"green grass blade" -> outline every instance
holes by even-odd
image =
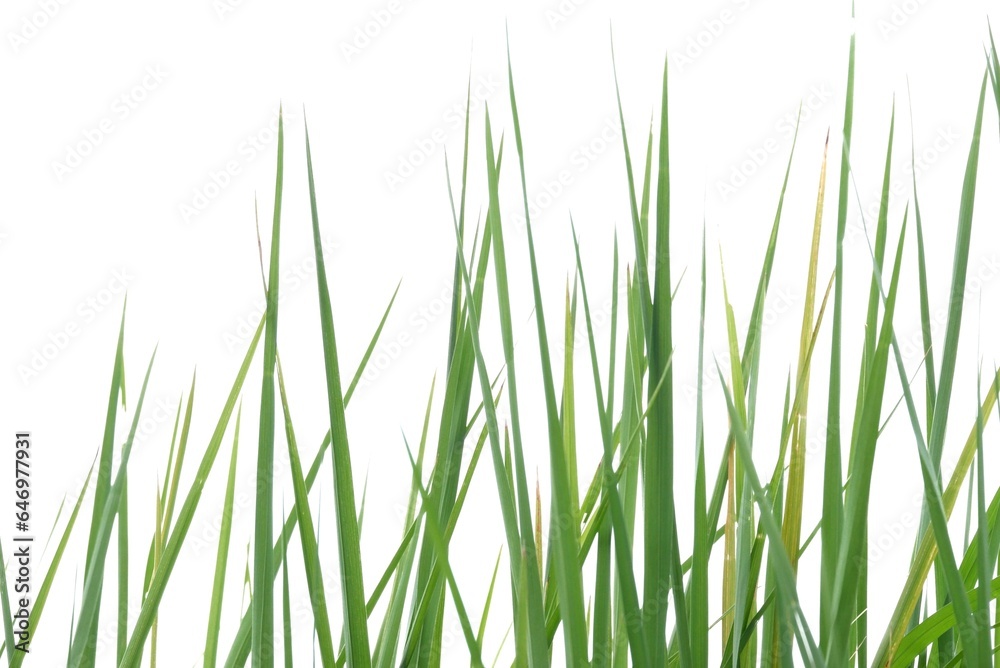
[[[129,571],[128,528],[128,501],[127,476],[123,478],[121,499],[118,510],[117,530],[118,564],[118,592],[116,651],[117,660],[120,664],[126,647],[128,634],[128,575]]]
[[[298,517],[306,577],[323,665],[332,665],[335,660],[331,630],[325,595],[325,587],[319,555],[319,550],[300,458],[286,393],[282,369],[279,356],[277,370],[278,386],[284,419],[291,474],[295,500],[295,511]],[[287,539],[285,545],[286,553],[283,569],[287,574]]]
[[[292,640],[292,629],[288,569],[289,562],[287,553],[288,543],[287,538],[283,543],[282,582],[282,608],[283,630],[283,651],[285,668],[293,668]],[[282,505],[282,514],[284,514],[284,502]]]
[[[225,667],[244,666],[251,652],[251,630],[252,622],[250,610],[243,617],[225,662]],[[344,405],[348,405],[355,389],[376,346],[396,296],[395,292],[353,376],[352,382],[344,396]],[[307,489],[311,490],[318,476],[323,459],[332,442],[330,431],[327,431],[310,466],[305,478]],[[272,555],[273,563],[279,566],[282,561],[282,544],[283,536],[291,534],[297,526],[297,513],[291,512],[282,529],[282,535],[273,546]],[[265,322],[262,320],[250,352],[255,349]],[[244,364],[249,364],[249,357]],[[243,381],[239,380],[240,389]],[[234,404],[236,398],[231,398]]]
[[[727,386],[720,366],[718,373],[725,396],[730,417],[732,421],[736,448],[739,455],[748,465],[744,467],[747,482],[752,490],[754,498],[760,510],[761,521],[775,556],[774,562],[778,585],[778,589],[782,603],[791,618],[804,665],[808,667],[823,667],[827,665],[814,640],[799,602],[794,575],[789,558],[782,545],[779,524],[774,516],[771,505],[752,465],[750,445],[741,417]]]
[[[169,479],[169,490],[164,507],[163,530],[164,536],[168,535],[170,524],[172,520],[186,450],[187,442],[189,437],[195,392],[196,372],[192,378],[182,427],[176,453],[173,459],[173,469]],[[166,493],[167,486],[163,489]]]
[[[100,606],[105,560],[109,548],[111,532],[115,524],[114,520],[121,502],[126,476],[125,476],[135,434],[138,427],[145,395],[156,354],[154,350],[147,368],[129,435],[122,449],[121,460],[114,483],[110,488],[106,499],[96,540],[84,580],[84,586],[80,612],[80,621],[74,637],[70,665],[74,668],[79,668],[96,655],[96,646],[92,644],[97,623],[97,611]]]
[[[283,158],[284,144],[282,115],[279,111],[278,150],[268,283],[267,287],[261,400],[257,462],[254,536],[254,595],[252,601],[252,668],[268,668],[274,665],[274,639],[273,582],[275,571],[271,551],[273,528],[273,487],[275,412],[274,370],[277,351],[277,341],[280,265],[280,228],[283,179]]]
[[[622,609],[634,665],[639,666],[647,665],[647,647],[643,633],[642,616],[633,568],[631,533],[627,525],[623,504],[614,475],[612,462],[613,452],[610,416],[606,411],[601,410],[604,404],[598,364],[593,324],[583,268],[579,250],[579,242],[574,228],[574,244],[590,350],[596,397],[599,410],[604,456],[602,460],[604,498],[608,499],[611,509],[611,519],[613,528],[618,590],[622,603]]]
[[[576,480],[570,466],[575,467],[575,457],[568,457],[564,444],[556,397],[529,209],[521,132],[515,95],[511,62],[508,43],[508,68],[510,97],[521,180],[532,282],[548,427],[552,496],[555,572],[566,644],[566,660],[571,665],[586,665],[588,661],[588,635],[586,622],[581,569],[577,556],[579,542],[578,527],[578,508],[574,506],[574,494],[570,485]],[[501,258],[503,245],[498,203],[494,208],[496,268],[505,262]],[[512,354],[508,359],[508,370],[510,374],[510,393],[512,404],[516,401]],[[495,195],[496,173],[491,178],[491,194]],[[506,276],[498,274],[498,281],[506,281]]]
[[[88,572],[99,538],[100,523],[111,484],[115,426],[119,399],[124,406],[124,371],[123,348],[126,305],[123,310],[119,333],[102,444],[100,452],[93,507],[84,572]],[[94,630],[89,641],[90,648],[80,659],[82,668],[93,668],[95,661],[96,644],[97,640]],[[99,614],[100,605],[98,603],[95,614]],[[97,628],[97,619],[92,627]]]
[[[161,502],[162,492],[158,481],[157,485],[155,501],[155,517],[153,544],[154,549],[153,556],[153,563],[155,567],[162,555],[162,546],[163,506]],[[155,668],[156,663],[158,640],[158,619],[154,619],[151,635],[150,644],[150,668]],[[121,661],[125,647],[122,647],[119,657],[119,664]]]
[[[801,541],[801,531],[805,482],[808,398],[808,373],[807,358],[813,325],[815,300],[827,167],[828,133],[821,167],[809,263],[806,282],[806,290],[800,339],[800,351],[796,377],[803,379],[801,393],[796,392],[798,400],[796,409],[791,418],[792,440],[790,460],[782,526],[783,541],[793,569],[797,574],[798,552]],[[779,611],[780,626],[775,626],[771,652],[775,662],[779,659],[781,650],[779,642],[780,628],[788,626]]]
[[[846,97],[842,137],[843,143],[838,196],[834,298],[832,320],[832,332],[825,449],[821,537],[822,541],[820,584],[821,595],[820,614],[821,643],[827,652],[834,641],[830,636],[832,624],[831,612],[835,605],[833,590],[844,517],[841,435],[841,378],[842,316],[844,272],[843,243],[845,234],[848,209],[849,164],[853,126],[856,36],[852,33],[850,42]],[[852,2],[852,18],[855,13]]]
[[[216,668],[220,626],[229,548],[231,539],[236,476],[236,468],[238,457],[242,405],[237,412],[231,457],[223,506],[213,587],[210,603],[204,659],[204,668]]]
[[[212,469],[228,424],[241,392],[251,363],[264,329],[263,319],[254,336],[234,382],[184,503],[180,508],[174,528],[164,546],[162,558],[155,571],[121,663],[122,668],[133,668],[139,665],[143,646],[154,619],[171,573],[182,548],[209,475]]]
[[[917,608],[925,582],[938,551],[938,547],[933,529],[928,528],[921,537],[902,591],[872,665],[882,667],[888,666],[893,660],[900,642],[909,629],[909,623]],[[977,440],[976,428],[974,424],[959,456],[952,477],[941,495],[945,518],[950,517],[976,454]],[[997,404],[997,392],[1000,385],[999,371],[982,403],[983,414],[989,413]],[[965,562],[962,568],[963,573],[974,573],[975,566],[973,562]],[[978,538],[974,538],[970,549],[976,546]]]
[[[462,628],[472,659],[472,666],[479,668],[483,667],[480,648],[477,642],[451,569],[448,560],[446,544],[439,527],[433,515],[427,515],[427,529],[432,536],[433,542],[438,552],[439,563],[449,585]],[[419,479],[419,471],[407,444],[407,453],[414,472],[417,488],[426,507],[433,507],[433,503],[427,498],[427,493]]]
[[[346,631],[348,663],[354,668],[370,667],[371,659],[365,610],[364,586],[349,445],[348,441],[343,393],[341,387],[339,364],[330,297],[322,248],[308,129],[306,128],[307,165],[319,294],[320,314],[322,328],[331,432],[337,519],[337,529]]]
[[[481,618],[476,637],[476,642],[477,646],[482,647],[492,600],[502,553],[502,547],[498,554],[485,601]]]
[[[532,519],[530,513],[530,495],[527,484],[522,446],[516,375],[514,360],[514,344],[505,250],[502,234],[498,186],[499,177],[496,166],[489,112],[487,107],[486,119],[487,170],[490,194],[488,220],[493,239],[493,253],[504,355],[507,371],[507,382],[511,420],[513,467],[517,504],[519,532],[519,544],[514,548],[527,554],[530,562],[535,560],[538,547],[534,541]],[[532,666],[548,666],[548,651],[546,639],[542,633],[544,629],[544,616],[540,578],[535,577],[535,570],[530,568],[527,579],[529,627],[529,646]],[[480,374],[482,383],[486,383],[485,368],[481,365]]]

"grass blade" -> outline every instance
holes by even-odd
[[[323,339],[329,413],[333,446],[332,454],[336,500],[336,522],[340,563],[348,662],[354,668],[363,668],[371,664],[365,607],[364,586],[355,500],[343,394],[341,387],[339,363],[325,263],[323,257],[308,129],[306,127],[306,144],[307,166],[319,295],[320,315]]]

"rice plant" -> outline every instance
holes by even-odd
[[[86,482],[92,505],[80,498],[53,531],[57,540],[31,613],[31,629],[53,643],[63,620],[42,619],[46,600],[76,564],[81,576],[66,646],[68,666],[85,668],[108,662],[97,654],[99,621],[117,597],[116,666],[156,665],[158,644],[178,641],[158,633],[158,617],[175,614],[161,604],[190,531],[209,478],[226,480],[213,588],[198,595],[210,612],[207,629],[197,629],[205,667],[308,663],[293,646],[311,646],[313,665],[355,667],[488,665],[625,667],[630,666],[993,666],[999,638],[1000,489],[986,488],[985,428],[999,410],[1000,372],[981,378],[974,422],[954,425],[968,413],[953,402],[981,149],[987,107],[1000,104],[1000,61],[991,36],[974,110],[975,123],[959,202],[943,345],[933,345],[923,227],[915,174],[906,212],[897,220],[888,209],[897,110],[887,120],[882,196],[867,266],[847,266],[842,250],[855,194],[851,161],[856,46],[850,41],[843,129],[829,138],[821,164],[799,165],[792,145],[751,304],[731,304],[725,275],[710,276],[704,231],[698,276],[683,287],[701,295],[697,314],[674,309],[679,272],[671,252],[671,178],[669,64],[664,62],[659,109],[647,136],[629,137],[625,124],[628,92],[616,88],[627,192],[612,192],[631,224],[613,233],[611,285],[627,284],[624,299],[612,298],[609,347],[599,346],[589,289],[602,280],[584,266],[575,227],[570,239],[576,259],[561,312],[547,311],[536,248],[527,188],[530,153],[522,140],[514,66],[508,52],[509,118],[501,135],[487,109],[484,128],[473,128],[467,114],[458,179],[446,168],[455,243],[453,294],[444,374],[431,381],[419,440],[400,439],[413,475],[399,545],[392,555],[361,553],[365,498],[358,499],[353,461],[366,445],[348,439],[349,405],[396,300],[392,294],[357,368],[343,367],[333,309],[338,292],[353,288],[328,281],[321,230],[339,224],[322,216],[307,128],[304,135],[320,326],[313,332],[285,332],[279,326],[280,241],[283,227],[285,129],[279,122],[274,206],[268,251],[260,256],[267,309],[226,396],[195,400],[195,379],[177,413],[163,480],[156,481],[156,516],[147,554],[129,552],[128,496],[148,492],[154,481],[128,481],[128,464],[156,354],[153,350],[133,405],[125,407],[124,315],[114,355],[103,440]],[[890,418],[913,426],[907,454],[920,464],[924,496],[910,566],[887,627],[869,625],[868,536],[875,459]],[[774,372],[762,358],[764,311],[782,229],[785,198],[792,169],[814,172],[818,180],[811,247],[787,250],[809,257],[796,366],[788,375],[783,403],[758,397],[762,375]],[[506,542],[482,566],[489,588],[483,607],[467,604],[452,561],[483,549],[454,538],[472,486],[490,486]],[[225,574],[241,566],[230,559],[237,462],[248,456],[255,462],[254,519],[247,566],[248,604],[236,608],[239,593],[225,586]],[[291,404],[279,353],[302,336],[322,341],[325,395],[310,407]],[[804,509],[807,427],[826,407],[822,462],[821,514],[811,517]],[[894,323],[897,305],[909,289],[916,294],[922,318],[922,370],[905,364]],[[694,415],[675,402],[674,358],[697,354],[698,381]],[[500,191],[502,170],[516,171],[526,234],[513,236]],[[755,420],[780,408],[781,430],[774,460],[755,454]],[[328,430],[318,447],[298,441],[292,416],[319,405]],[[725,314],[729,364],[705,354],[706,312]],[[6,662],[16,667],[31,659],[16,646],[6,582],[1,578]],[[291,617],[289,573],[305,574],[311,623]],[[283,503],[274,486],[274,457],[283,448],[288,452],[293,495]],[[215,428],[204,446],[190,428],[196,403],[216,410]],[[547,446],[549,480],[532,482],[526,454],[531,442]],[[967,433],[950,479],[942,474],[947,427]],[[547,432],[529,435],[520,418],[527,401],[543,405]],[[471,178],[486,184],[485,216],[474,224],[467,196]],[[336,562],[320,552],[320,515],[333,512]],[[484,326],[498,316],[502,363],[488,364]],[[445,656],[445,618],[454,615],[467,654]],[[142,571],[141,608],[133,622],[128,613],[128,572]],[[257,438],[241,428],[241,406],[260,396]],[[694,480],[679,482],[674,460],[679,449],[694,451]],[[956,541],[953,513],[967,485],[967,541]],[[824,221],[828,176],[836,169],[836,221]],[[698,332],[698,351],[677,351],[673,335],[683,328]],[[835,234],[833,272],[821,275],[822,237]],[[865,303],[863,332],[845,330],[844,312]],[[514,355],[518,335],[537,337],[538,359]],[[799,579],[800,558],[818,553],[820,578]],[[515,267],[506,254],[511,243],[526,244],[528,267]],[[722,401],[708,402],[703,384],[710,373],[722,382]],[[706,436],[707,419],[727,424],[726,440],[712,444]],[[531,305],[533,324],[518,332],[514,302]],[[470,145],[482,131],[486,164],[470,164]],[[530,296],[510,290],[515,271],[530,275]],[[188,488],[180,486],[185,458],[201,456]],[[848,272],[868,281],[867,294],[847,294]],[[541,376],[541,386],[521,385],[523,365],[531,363]],[[87,533],[85,554],[66,553],[72,534]],[[599,433],[577,431],[577,414],[594,415]],[[310,496],[321,476],[332,483],[333,499]],[[600,446],[601,457],[590,460],[577,446],[587,438]],[[237,611],[238,631],[221,635],[221,619]],[[694,442],[681,442],[676,426],[694,421]],[[125,443],[115,443],[115,426],[132,414]],[[245,383],[253,365],[262,365],[262,387]],[[900,277],[914,256],[918,271],[915,285]],[[104,579],[111,554],[117,559],[118,583]],[[707,300],[709,283],[723,286],[723,303]],[[330,600],[323,582],[336,576],[340,600]],[[845,365],[844,350],[861,350],[859,367]],[[824,387],[809,380],[819,366],[830,369]],[[748,330],[738,332],[736,310],[750,313]],[[510,608],[491,604],[506,587]],[[587,333],[578,351],[574,343],[577,326]],[[898,376],[902,398],[887,390]]]

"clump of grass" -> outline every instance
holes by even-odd
[[[819,175],[797,365],[786,384],[778,458],[767,467],[754,459],[754,421],[775,406],[758,401],[764,312],[797,138],[793,142],[751,309],[750,326],[741,339],[723,274],[724,303],[710,305],[703,233],[698,316],[675,313],[671,265],[671,172],[668,65],[664,63],[659,121],[645,139],[645,162],[633,163],[621,93],[616,87],[634,254],[623,263],[615,236],[612,282],[627,281],[624,303],[612,302],[610,351],[598,351],[587,280],[574,227],[576,279],[566,286],[563,359],[553,356],[527,194],[526,160],[510,56],[508,74],[516,164],[521,184],[541,390],[519,386],[522,359],[516,357],[505,220],[499,199],[505,142],[496,143],[489,110],[485,122],[486,164],[473,168],[489,186],[486,219],[469,244],[467,217],[470,122],[466,120],[458,202],[448,181],[456,243],[453,296],[443,390],[432,383],[416,453],[405,443],[413,475],[404,527],[395,553],[361,558],[361,511],[356,503],[347,407],[393,306],[394,293],[346,390],[331,303],[337,289],[327,279],[308,130],[305,139],[320,318],[322,341],[329,429],[307,469],[296,437],[278,350],[289,339],[277,328],[284,134],[280,121],[275,199],[266,276],[267,312],[251,341],[188,490],[179,490],[195,401],[193,380],[182,421],[178,412],[145,567],[141,610],[130,628],[128,616],[128,519],[128,462],[156,352],[149,361],[117,470],[113,470],[115,426],[125,406],[124,315],[116,349],[103,441],[87,482],[95,488],[79,608],[75,605],[67,659],[73,668],[97,665],[97,631],[112,531],[118,535],[117,665],[133,668],[169,641],[159,630],[160,605],[223,442],[232,439],[213,589],[204,596],[210,610],[203,665],[271,667],[281,644],[285,665],[293,663],[292,639],[308,636],[323,666],[442,666],[443,620],[449,606],[457,613],[471,665],[481,666],[504,649],[484,642],[488,623],[509,628],[515,666],[550,666],[556,643],[571,666],[783,666],[993,666],[999,581],[1000,491],[985,488],[984,427],[997,403],[1000,373],[980,388],[976,417],[950,480],[942,478],[941,463],[958,359],[984,114],[989,91],[1000,109],[1000,62],[991,36],[958,213],[947,326],[942,349],[933,350],[921,214],[916,189],[895,233],[888,206],[896,116],[889,119],[882,194],[869,270],[845,266],[842,247],[851,199],[855,50],[851,39],[843,129],[837,199],[835,264],[829,281],[819,275],[828,154],[814,168]],[[874,469],[887,411],[886,383],[897,373],[926,492],[909,572],[887,627],[868,625],[868,519]],[[242,412],[228,428],[263,339],[250,603],[232,639],[219,636],[229,590],[225,590]],[[468,608],[449,562],[468,547],[452,539],[482,454],[487,453],[504,531],[505,574],[498,555],[483,610]],[[694,482],[690,488],[675,483],[676,428],[688,416],[673,403],[673,332],[699,326]],[[896,304],[908,286],[899,278],[914,225],[924,349],[923,402],[915,397],[893,328]],[[804,514],[806,424],[816,399],[809,372],[830,353],[821,517]],[[545,405],[550,478],[531,492],[519,407],[539,398]],[[321,474],[333,480],[337,564],[323,563],[309,494]],[[279,400],[295,501],[274,536],[274,457]],[[64,551],[80,517],[82,496],[64,523],[30,619],[37,631],[53,580],[73,561]],[[843,331],[847,271],[870,274],[864,333],[855,339]],[[490,369],[483,351],[484,292],[490,281],[497,292],[504,366]],[[724,310],[730,367],[705,359],[706,310]],[[300,567],[308,584],[312,625],[292,624],[288,572]],[[598,462],[579,457],[576,415],[595,410],[602,455]],[[964,484],[970,484],[970,540],[959,550],[948,523]],[[717,465],[709,460],[703,423],[710,416],[730,425]],[[573,331],[581,318],[592,377],[576,386]],[[343,625],[332,626],[322,574],[338,570]],[[706,363],[723,381],[725,404],[707,406],[702,382]],[[798,560],[810,548],[821,553],[819,582],[799,582]],[[19,667],[26,655],[13,651],[7,590],[2,577],[7,663]],[[682,554],[678,516],[693,514],[692,554]],[[851,372],[857,373],[852,424],[841,418]],[[511,609],[490,610],[497,585],[510,587]],[[846,370],[841,352],[860,348],[860,368]],[[816,346],[827,317],[830,321],[830,351]],[[818,610],[804,609],[802,591],[818,592]],[[274,608],[274,586],[282,572],[282,612]],[[712,599],[723,603],[719,624],[708,616]],[[501,424],[497,405],[509,405],[510,424]],[[540,486],[550,489],[550,507],[541,508]],[[722,550],[721,568],[712,569],[713,551]],[[430,423],[434,406],[440,407],[440,423]]]

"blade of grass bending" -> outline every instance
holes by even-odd
[[[833,591],[839,548],[842,542],[844,514],[841,432],[841,353],[844,270],[843,242],[845,234],[848,209],[849,163],[853,125],[856,35],[852,32],[850,42],[845,107],[842,137],[843,141],[838,194],[834,298],[832,320],[832,330],[825,452],[822,511],[820,589],[820,643],[826,650],[834,641],[830,636],[833,622],[831,612],[835,605]],[[854,4],[852,0],[852,19],[854,16]]]
[[[323,665],[332,665],[335,661],[330,622],[327,610],[324,581],[320,561],[317,540],[301,464],[296,438],[288,404],[280,358],[277,359],[277,373],[278,387],[285,424],[286,436],[295,501],[295,512],[298,518],[305,571]],[[284,542],[285,556],[283,570],[287,575],[287,536]]]
[[[556,582],[558,587],[566,648],[566,659],[569,665],[585,665],[588,661],[588,634],[585,615],[581,566],[577,559],[579,540],[578,508],[574,506],[575,495],[569,486],[576,480],[569,467],[575,466],[575,457],[569,457],[565,448],[557,403],[532,230],[530,219],[523,148],[514,87],[511,59],[508,40],[508,72],[510,97],[521,182],[540,356],[548,426],[551,479],[555,567]],[[496,268],[506,263],[502,258],[503,240],[499,217],[499,201],[494,208]],[[507,363],[510,374],[510,395],[512,403],[516,402],[512,354]],[[491,195],[496,195],[494,172],[491,187]]]
[[[613,454],[610,415],[602,409],[604,402],[597,356],[594,331],[584,273],[579,250],[579,241],[571,219],[576,257],[577,269],[580,280],[595,388],[595,394],[598,405],[604,455],[602,460],[604,493],[609,500],[611,509],[611,521],[613,526],[618,588],[624,607],[623,612],[633,661],[636,666],[648,666],[647,651],[642,622],[642,616],[633,569],[631,534],[626,525],[626,519],[622,502],[614,476],[612,460]]]
[[[155,349],[148,364],[128,437],[122,449],[121,459],[114,483],[110,487],[106,498],[89,565],[84,579],[83,594],[80,610],[80,620],[74,636],[70,666],[79,668],[96,655],[96,645],[92,644],[97,624],[97,611],[100,607],[105,561],[109,547],[111,533],[121,500],[126,477],[127,467],[134,439],[138,426],[145,395],[156,354]]]
[[[341,386],[339,364],[330,297],[322,248],[308,129],[306,125],[306,150],[312,225],[316,260],[320,311],[332,439],[332,455],[337,514],[336,519],[343,597],[344,621],[346,627],[348,661],[353,668],[363,668],[371,664],[365,607],[364,587],[349,445],[347,433],[344,397]]]
[[[264,324],[262,319],[253,338],[233,385],[184,503],[179,511],[176,524],[165,544],[161,560],[155,571],[121,663],[121,668],[133,668],[138,666],[144,644],[167,584],[170,575],[182,548],[207,480],[215,461],[227,426],[240,394],[253,357],[263,332]]]
[[[953,628],[956,623],[954,607],[953,603],[949,603],[930,615],[906,634],[900,644],[890,663],[885,664],[894,668],[908,666],[928,647],[945,632]],[[1000,597],[1000,577],[989,582],[989,597],[991,601]],[[967,599],[979,596],[978,591],[972,591],[967,594]],[[960,661],[957,665],[962,665]]]
[[[222,606],[232,527],[239,437],[242,409],[242,404],[237,411],[233,442],[219,534],[219,541],[207,629],[207,635],[204,656],[204,668],[216,668]]]
[[[931,467],[923,473],[932,473],[936,479],[940,476],[937,463],[940,459],[954,374],[963,305],[978,168],[978,163],[987,78],[984,72],[980,93],[974,132],[968,159],[961,197],[946,336],[936,401],[926,444]],[[925,555],[933,559],[934,548],[932,544],[914,560],[908,580],[877,655],[877,665],[882,665],[892,654],[902,636],[919,596],[918,592],[926,575],[922,561]],[[925,506],[932,517],[936,514],[939,527],[934,530],[935,538],[940,541],[947,537],[947,519],[950,509],[945,511],[939,480],[935,480],[933,488],[928,488]],[[899,369],[903,379],[904,392],[908,397],[909,391],[901,358],[897,353]],[[968,461],[956,469],[964,477],[974,453],[970,449]],[[950,550],[950,538],[942,545],[941,555],[947,561],[954,561],[954,555],[945,555],[944,545]],[[920,431],[915,413],[910,410],[914,426]],[[963,612],[962,601],[956,601],[960,618]],[[953,574],[945,573],[949,581],[957,579]],[[921,436],[918,444],[923,444],[925,439]],[[933,507],[936,502],[942,507]]]

